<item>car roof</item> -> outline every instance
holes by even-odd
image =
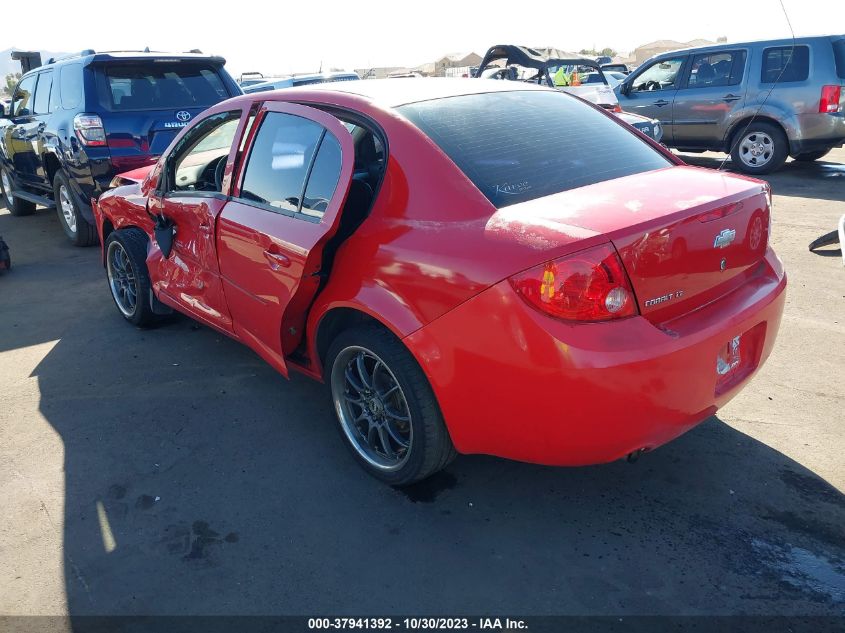
[[[741,42],[720,43],[706,46],[682,48],[664,52],[653,57],[662,57],[679,53],[700,52],[706,52],[754,46],[791,46],[793,42],[797,45],[808,44],[818,41],[834,39],[844,37],[843,35],[825,35],[821,36],[811,36],[791,38],[753,40]]]
[[[278,92],[262,93],[266,99],[271,100],[275,94],[281,100],[295,100],[296,96],[308,94],[315,97],[327,93],[339,93],[359,96],[367,99],[383,107],[392,108],[411,103],[475,94],[532,90],[552,90],[535,84],[520,82],[462,78],[425,78],[412,82],[404,81],[394,78],[325,83],[293,88]]]
[[[99,52],[89,49],[77,53],[50,59],[43,65],[32,71],[36,71],[45,67],[67,63],[83,61],[87,63],[115,61],[175,60],[190,61],[205,61],[217,64],[225,64],[226,60],[220,56],[199,53],[185,52],[129,51],[103,51]]]

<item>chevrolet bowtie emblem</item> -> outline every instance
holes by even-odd
[[[715,238],[713,248],[724,248],[731,244],[734,240],[736,236],[736,230],[732,229],[723,229]]]

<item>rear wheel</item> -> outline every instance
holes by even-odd
[[[33,214],[36,208],[35,203],[25,200],[14,195],[13,180],[8,170],[5,167],[0,169],[0,191],[1,189],[4,204],[13,216],[23,216]]]
[[[148,300],[150,293],[150,280],[146,265],[147,237],[141,230],[132,228],[115,231],[109,235],[105,245],[107,279],[113,299],[122,316],[131,323],[140,327],[150,324],[156,319]]]
[[[64,172],[60,171],[56,175],[54,181],[54,193],[58,217],[63,229],[70,240],[77,246],[89,246],[97,243],[97,237],[95,227],[87,222],[81,213],[75,196],[73,195],[69,181]]]
[[[456,454],[431,387],[416,361],[402,344],[390,333],[380,327],[366,326],[345,331],[333,342],[328,353],[327,377],[341,433],[359,463],[373,476],[392,485],[406,485],[425,478],[445,467]]]
[[[782,129],[775,125],[765,122],[756,122],[740,130],[732,145],[731,158],[735,167],[745,173],[756,175],[766,174],[781,167],[788,157],[788,142],[785,134]]]
[[[820,150],[799,154],[794,157],[794,160],[804,162],[812,162],[817,160],[823,157],[829,153],[829,148],[824,150]]]

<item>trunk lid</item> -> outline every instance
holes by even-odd
[[[567,209],[562,216],[568,224],[606,235],[613,243],[619,253],[632,284],[641,314],[654,323],[661,323],[695,310],[740,286],[754,271],[763,258],[768,244],[770,215],[768,185],[756,180],[706,169],[685,166],[665,169],[604,182],[552,196]]]

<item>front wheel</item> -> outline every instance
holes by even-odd
[[[140,229],[121,229],[110,234],[105,244],[107,280],[114,301],[122,316],[132,324],[142,327],[150,324],[156,319],[148,299],[150,295],[150,281],[146,263],[146,251],[147,237]]]
[[[2,193],[3,203],[13,216],[22,216],[29,215],[35,212],[36,208],[35,203],[23,199],[14,195],[13,182],[12,176],[6,168],[0,168],[0,193]]]
[[[97,237],[95,227],[90,224],[81,213],[75,197],[72,192],[70,183],[64,172],[60,171],[56,174],[54,181],[54,195],[60,224],[68,237],[76,246],[89,246],[97,243]]]
[[[370,474],[391,485],[406,485],[425,478],[445,467],[456,454],[431,387],[420,367],[400,341],[387,331],[377,327],[361,327],[345,331],[332,343],[328,355],[327,378],[341,433],[356,459]]]
[[[731,151],[731,156],[734,167],[745,173],[753,175],[761,175],[769,173],[781,167],[787,159],[788,153],[788,139],[780,127],[766,122],[755,122],[740,131],[734,141]]]

